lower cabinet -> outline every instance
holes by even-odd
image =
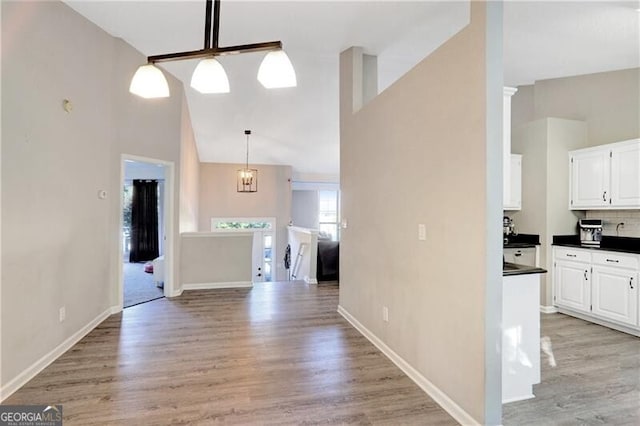
[[[590,270],[590,265],[576,262],[564,261],[556,261],[554,271],[555,295],[555,301],[556,305],[565,307],[583,312],[590,312],[591,299],[589,274]]]
[[[637,287],[638,275],[637,273],[625,270],[601,266],[593,266],[592,279],[592,313],[600,317],[633,326],[638,325],[638,291]]]
[[[564,312],[563,307],[569,314],[574,313],[584,319],[591,319],[595,322],[635,334],[640,336],[640,319],[638,310],[640,294],[637,287],[640,276],[640,255],[595,250],[560,247],[553,247],[553,284],[554,304]]]

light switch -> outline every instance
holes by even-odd
[[[425,224],[418,224],[418,240],[423,241],[427,240],[426,239],[426,228]]]

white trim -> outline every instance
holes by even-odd
[[[310,284],[318,284],[318,282],[316,278],[310,278],[307,276],[305,276],[304,279],[305,283]]]
[[[558,312],[558,309],[554,306],[548,306],[540,305],[540,312],[546,314],[553,314]]]
[[[164,166],[165,183],[164,188],[165,193],[164,202],[164,231],[165,239],[164,244],[165,268],[163,292],[165,297],[175,297],[175,293],[180,289],[174,289],[174,265],[176,261],[175,256],[175,241],[174,224],[176,215],[175,204],[175,165],[173,161],[168,161],[146,157],[127,154],[121,154],[120,165],[120,178],[118,194],[120,199],[119,204],[119,223],[118,232],[121,232],[123,225],[123,199],[121,191],[124,186],[125,172],[125,164],[126,160],[155,164]],[[124,300],[124,286],[123,261],[118,261],[118,303],[122,311]],[[118,237],[118,259],[122,259],[123,247],[122,238]]]
[[[306,234],[313,235],[318,235],[319,231],[318,229],[300,227],[298,226],[289,225],[287,228],[290,230]]]
[[[240,281],[236,282],[227,282],[205,283],[182,283],[182,290],[186,291],[189,290],[201,290],[216,289],[239,288],[252,288],[254,284],[250,281]]]
[[[473,417],[458,405],[442,391],[422,375],[407,362],[397,354],[349,313],[346,309],[339,305],[337,312],[386,356],[438,404],[462,425],[481,425]]]
[[[531,399],[535,398],[535,395],[531,394],[528,395],[520,396],[504,400],[501,402],[504,404],[520,401],[525,400]]]
[[[254,232],[236,232],[232,231],[230,232],[187,232],[181,233],[181,236],[187,238],[201,238],[205,237],[209,238],[214,237],[221,237],[219,238],[226,237],[253,237]]]
[[[120,312],[121,308],[118,306],[112,306],[99,315],[52,350],[30,366],[0,389],[0,403],[7,398],[23,386],[81,340],[107,318],[111,315]]]

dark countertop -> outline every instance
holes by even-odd
[[[509,242],[511,243],[505,244],[503,246],[504,249],[513,248],[531,248],[535,247],[540,244],[528,243],[513,243]]]
[[[507,262],[503,262],[503,277],[510,276],[529,274],[537,274],[546,273],[548,272],[544,269],[537,267],[525,265],[516,264]]]
[[[507,243],[503,244],[503,248],[527,248],[534,247],[540,244],[539,239],[539,235],[533,234],[519,234],[515,235],[511,235],[507,237]]]
[[[553,237],[553,246],[558,246],[605,251],[610,251],[636,254],[640,254],[640,238],[624,237],[603,236],[600,247],[581,246],[579,235],[560,235]]]

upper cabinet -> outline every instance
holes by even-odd
[[[575,210],[602,209],[640,209],[640,139],[627,141],[569,152],[570,170],[570,195],[569,208]]]
[[[516,154],[510,154],[510,190],[509,197],[505,199],[503,209],[510,211],[521,210],[522,206],[522,155]]]
[[[611,160],[611,205],[618,207],[640,208],[640,138],[631,143],[618,145],[612,147],[610,156]]]
[[[608,150],[596,149],[592,150],[574,151],[570,158],[571,176],[571,197],[570,204],[572,209],[597,208],[601,208],[609,205],[610,188],[610,159]]]
[[[505,87],[503,89],[503,200],[504,208],[506,211],[511,195],[511,163],[510,159],[511,153],[511,97],[517,92],[517,88]]]

